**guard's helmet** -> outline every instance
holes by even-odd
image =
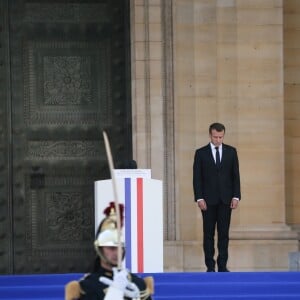
[[[118,247],[120,242],[123,251],[122,258],[124,258],[125,253],[125,249],[124,241],[122,236],[122,232],[119,232],[117,225],[117,218],[115,210],[114,202],[111,202],[109,207],[108,207],[103,211],[106,216],[102,221],[99,226],[94,243],[95,249],[101,260],[103,260],[109,263],[107,259],[103,254],[102,247]],[[123,222],[123,214],[124,206],[121,204],[119,205],[121,221],[121,227]]]
[[[101,247],[106,247],[104,246],[111,247],[118,247],[120,241],[122,248],[123,246],[124,248],[124,242],[122,238],[122,237],[119,237],[117,228],[108,228],[99,233],[94,243],[96,248]]]

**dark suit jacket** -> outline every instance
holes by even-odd
[[[230,204],[231,199],[235,197],[241,199],[239,165],[237,152],[235,148],[226,144],[222,144],[222,155],[221,164],[219,168],[216,166],[211,149],[210,143],[208,145],[196,150],[194,159],[193,172],[193,184],[195,200],[199,199],[203,199],[210,205],[217,204],[219,200],[226,204]]]

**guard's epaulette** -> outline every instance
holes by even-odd
[[[140,291],[140,298],[141,300],[146,299],[150,296],[154,294],[154,278],[152,276],[148,276],[144,278],[143,279],[145,283],[146,287],[147,288],[143,291]]]
[[[69,282],[65,285],[65,300],[72,300],[79,299],[82,294],[84,294],[84,291],[82,291],[80,286],[79,281],[74,280]]]

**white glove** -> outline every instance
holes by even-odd
[[[129,274],[127,270],[125,269],[118,270],[117,268],[113,268],[113,281],[112,285],[120,290],[124,292],[129,282],[128,277]]]
[[[140,297],[140,292],[138,288],[135,283],[131,282],[127,285],[125,292],[124,290],[124,293],[125,297],[136,299],[139,299]]]
[[[128,271],[124,269],[119,271],[115,268],[113,268],[113,280],[110,279],[106,277],[101,277],[100,276],[99,281],[109,286],[109,287],[108,291],[104,300],[119,300],[118,295],[120,294],[123,298],[123,296],[131,298],[139,298],[140,294],[138,287],[133,283],[128,281]],[[109,298],[112,293],[114,298]],[[114,291],[116,289],[119,291]],[[119,293],[121,290],[121,294]]]
[[[125,269],[119,271],[117,268],[113,268],[113,280],[111,280],[105,277],[100,277],[99,280],[100,281],[108,285],[109,285],[108,291],[107,292],[104,298],[104,300],[123,300],[124,298],[124,292],[128,283],[128,271]]]

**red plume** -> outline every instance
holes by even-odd
[[[108,207],[105,208],[103,212],[107,217],[111,216],[112,214],[116,214],[116,211],[115,202],[110,202]],[[124,205],[119,203],[119,209],[121,221],[120,219],[121,228],[123,226],[124,216]]]

